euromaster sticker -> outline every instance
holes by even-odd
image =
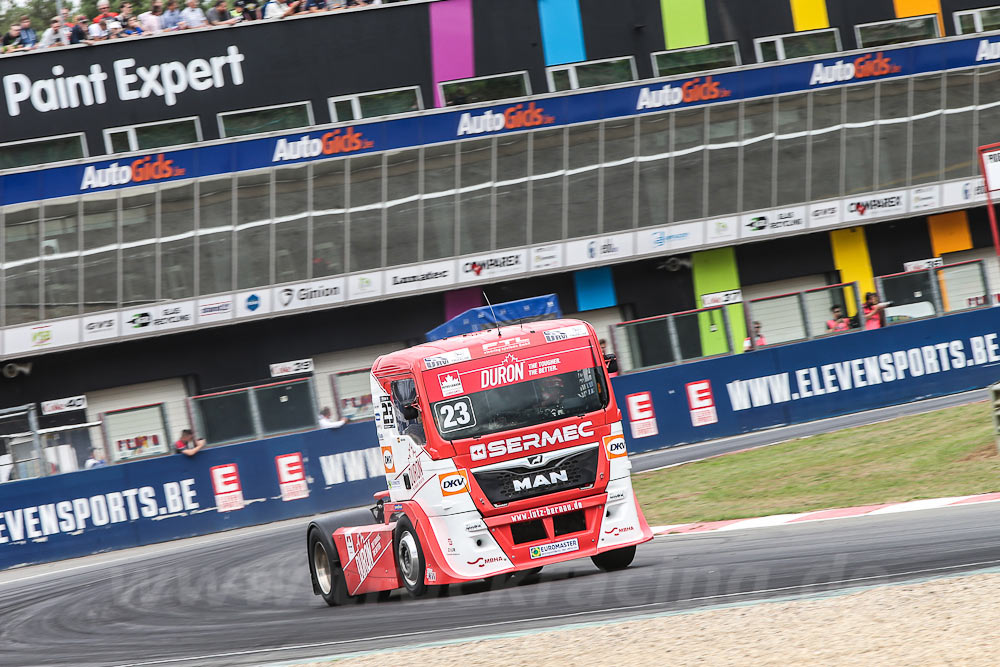
[[[537,559],[570,552],[577,551],[579,548],[578,540],[574,538],[567,540],[561,541],[533,547],[530,548],[529,553],[531,559]]]

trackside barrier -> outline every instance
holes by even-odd
[[[371,503],[373,492],[385,489],[384,471],[372,424],[362,423],[204,450],[194,457],[176,455],[48,477],[12,482],[0,486],[0,569],[67,558],[221,531]]]
[[[622,410],[629,450],[634,453],[744,433],[765,428],[809,421],[984,387],[1000,380],[1000,308],[985,308],[869,331],[855,330],[816,340],[762,348],[752,353],[715,358],[615,377],[612,384]]]

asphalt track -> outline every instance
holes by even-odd
[[[631,569],[603,574],[585,559],[546,568],[537,582],[491,589],[484,584],[453,586],[440,596],[416,601],[396,592],[388,602],[371,601],[330,609],[311,593],[305,562],[304,519],[174,543],[11,571],[0,576],[0,665],[241,665],[285,661],[357,651],[669,611],[693,609],[727,603],[816,593],[1000,566],[1000,503],[738,531],[660,537],[641,547]],[[691,459],[717,453],[707,445],[677,449]],[[644,466],[669,465],[649,456],[640,458]],[[771,441],[800,436],[771,430]],[[753,445],[738,440],[728,444],[733,450]],[[828,421],[813,425],[819,431],[835,426]],[[891,416],[869,414],[869,421]]]

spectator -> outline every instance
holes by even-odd
[[[161,18],[161,26],[163,31],[169,31],[179,29],[179,24],[182,22],[181,13],[178,9],[176,0],[168,0],[165,9]]]
[[[107,39],[118,39],[123,37],[122,32],[122,27],[120,23],[116,19],[106,23],[108,24],[109,32]]]
[[[38,42],[38,38],[36,33],[31,26],[31,19],[27,16],[22,16],[20,20],[20,28],[21,44],[26,48],[34,48]]]
[[[93,23],[97,23],[101,21],[109,21],[113,19],[117,19],[118,15],[117,13],[108,11],[110,8],[108,0],[101,0],[97,3],[98,15],[93,18]]]
[[[85,469],[89,469],[101,467],[105,467],[107,464],[105,460],[100,456],[101,452],[98,448],[92,448],[90,451],[90,457],[84,464]]]
[[[260,8],[258,2],[255,0],[235,0],[234,5],[233,12],[241,15],[242,19],[247,21],[260,19]]]
[[[850,319],[844,315],[840,305],[835,305],[831,307],[832,318],[825,323],[828,331],[834,332],[847,331],[850,327]]]
[[[119,7],[118,21],[122,24],[123,30],[127,28],[128,22],[134,15],[134,11],[132,3],[127,1],[121,3]]]
[[[152,4],[150,10],[139,15],[139,23],[144,33],[149,34],[155,34],[163,31],[163,22],[162,18],[163,10],[163,4],[159,0],[155,0]]]
[[[315,13],[329,10],[328,9],[327,4],[327,0],[306,0],[304,12]]]
[[[90,41],[101,41],[109,38],[110,34],[106,21],[102,19],[99,21],[96,20],[89,25],[88,30],[88,36]]]
[[[762,333],[762,324],[758,321],[753,321],[753,341],[749,335],[744,341],[743,347],[744,351],[749,351],[766,346],[767,342]]]
[[[207,19],[203,11],[198,5],[198,0],[187,0],[187,6],[181,12],[181,19],[187,28],[200,28],[208,25]]]
[[[64,37],[62,33],[59,17],[53,17],[50,21],[50,27],[44,31],[37,48],[46,48],[61,45]]]
[[[183,429],[180,438],[175,444],[175,452],[181,454],[191,457],[195,456],[199,452],[204,448],[206,443],[204,439],[195,439],[193,433],[190,429]]]
[[[61,23],[64,29],[64,33],[68,36],[71,31],[76,25],[70,13],[70,7],[68,6],[63,6],[60,12]]]
[[[9,53],[25,50],[21,35],[21,27],[19,23],[11,24],[9,33],[5,33],[2,39],[2,52]]]
[[[865,329],[868,330],[880,328],[885,326],[885,308],[891,305],[891,302],[879,302],[877,293],[869,292],[865,296],[865,303],[863,308],[863,312],[865,317]]]
[[[89,20],[84,14],[78,14],[74,23],[69,31],[68,40],[70,44],[78,44],[82,42],[86,42],[89,36],[88,31],[88,27]]]
[[[122,36],[139,36],[145,33],[144,32],[140,25],[137,16],[129,16],[125,27],[122,32]]]
[[[231,25],[239,21],[239,18],[231,18],[227,5],[227,0],[216,0],[214,6],[207,12],[207,19],[208,23],[214,26],[222,26]]]
[[[265,20],[280,19],[295,13],[302,0],[294,0],[287,4],[281,0],[269,0],[264,6],[263,10],[264,14],[263,17]]]
[[[347,422],[343,419],[334,421],[332,418],[332,410],[328,407],[324,407],[321,411],[318,418],[318,423],[320,428],[339,428]]]

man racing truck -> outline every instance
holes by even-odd
[[[637,544],[653,539],[633,492],[620,412],[611,389],[604,356],[592,326],[579,320],[554,320],[499,328],[435,341],[377,358],[371,371],[371,384],[377,434],[388,488],[377,495],[372,513],[333,516],[310,523],[307,538],[313,590],[332,606],[356,596],[404,587],[416,597],[431,587],[519,573],[527,577],[549,564],[589,556],[601,570],[625,569],[633,560]]]

